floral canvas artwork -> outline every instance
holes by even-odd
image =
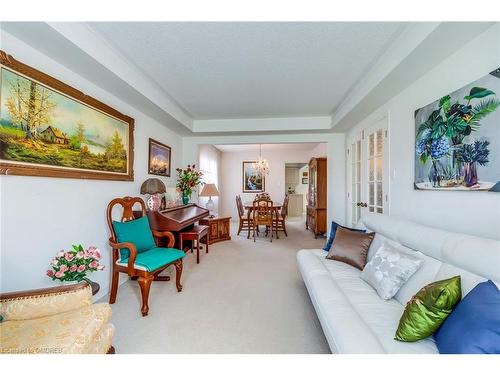
[[[500,68],[478,80],[455,91],[426,106],[415,111],[416,136],[415,147],[415,189],[422,190],[448,190],[500,192],[500,101],[499,97],[500,89]]]

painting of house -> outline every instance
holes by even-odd
[[[48,142],[66,145],[67,144],[69,143],[69,139],[67,135],[56,128],[51,126],[49,126],[44,130],[40,133],[41,140],[42,139]]]

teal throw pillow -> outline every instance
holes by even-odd
[[[139,254],[140,253],[146,251],[156,246],[156,244],[152,235],[147,215],[141,218],[126,222],[113,221],[113,225],[117,238],[117,242],[130,242],[134,244]],[[129,258],[129,250],[124,248],[120,250],[121,258],[123,260]]]

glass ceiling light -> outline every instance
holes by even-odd
[[[260,143],[259,148],[259,158],[257,162],[253,163],[252,167],[261,173],[261,174],[265,175],[269,174],[269,164],[266,159],[263,159],[261,153],[262,149],[262,145]]]

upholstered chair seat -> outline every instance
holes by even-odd
[[[134,263],[134,269],[146,271],[153,272],[157,270],[167,264],[169,264],[183,258],[185,255],[185,253],[179,249],[171,248],[154,247],[152,248],[137,254]],[[115,264],[126,266],[128,265],[128,258],[123,259],[119,259]]]
[[[0,312],[3,318],[0,328],[0,353],[21,354],[83,354],[103,354],[114,351],[111,345],[115,327],[109,322],[112,314],[109,304],[105,303],[92,304],[92,294],[90,285],[86,283],[17,293],[10,293],[2,295],[0,299]]]

